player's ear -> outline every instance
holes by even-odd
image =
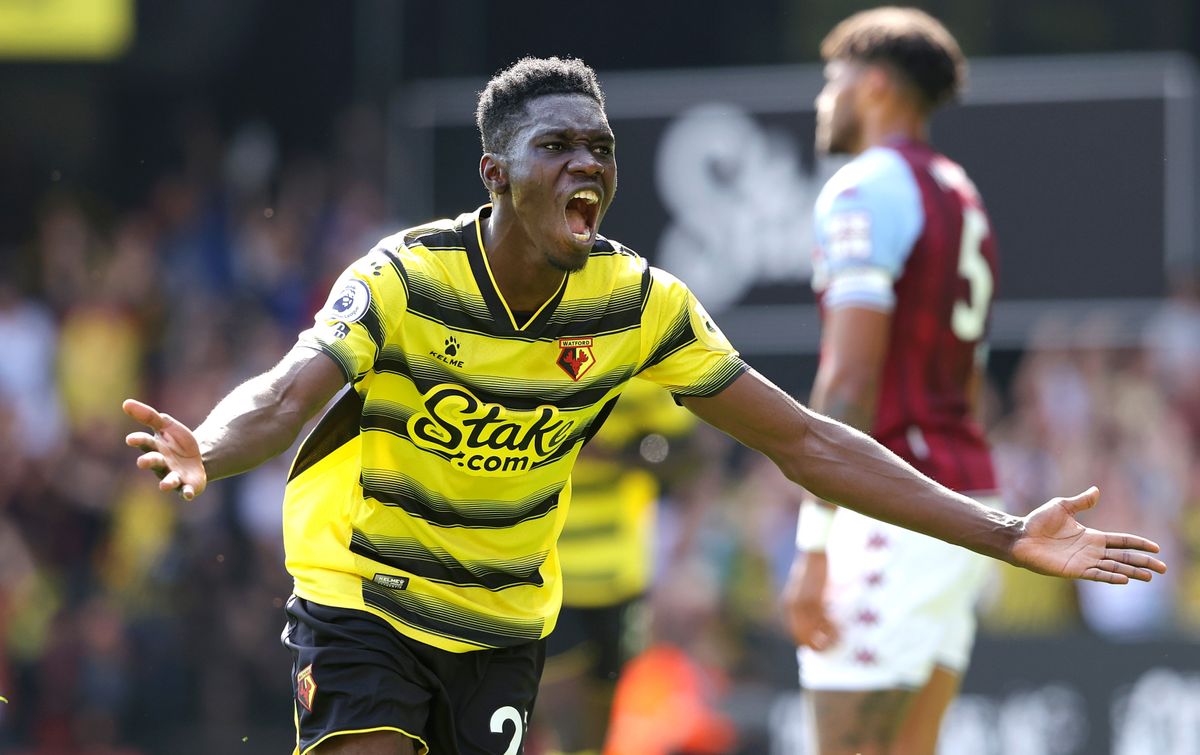
[[[485,152],[481,158],[479,171],[482,182],[489,193],[494,196],[504,194],[508,188],[507,171],[501,156],[491,152]]]
[[[880,102],[896,97],[904,97],[907,93],[908,84],[897,72],[880,65],[873,65],[868,67],[864,73],[864,81],[861,90],[868,99],[875,102]]]

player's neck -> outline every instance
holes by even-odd
[[[867,121],[863,123],[862,138],[863,150],[896,142],[914,142],[924,144],[929,143],[928,119],[909,111],[895,111]]]
[[[498,291],[512,311],[536,311],[557,292],[566,273],[550,265],[517,223],[508,222],[504,210],[497,201],[494,206],[491,215],[482,222],[481,232],[484,252]]]

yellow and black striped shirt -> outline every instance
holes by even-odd
[[[571,469],[581,445],[595,432],[625,385],[635,377],[659,384],[678,396],[709,396],[720,392],[747,369],[686,286],[615,242],[599,239],[584,269],[566,276],[556,295],[520,324],[497,289],[482,244],[480,221],[491,212],[486,205],[478,211],[390,236],[346,271],[300,343],[325,352],[340,365],[350,385],[302,445],[291,471],[284,503],[285,558],[299,596],[324,604],[366,610],[383,618],[404,635],[450,651],[506,646],[542,638],[552,630],[563,597],[556,545],[569,506]]]

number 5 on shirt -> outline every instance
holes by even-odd
[[[964,207],[958,270],[959,275],[968,280],[969,290],[967,300],[955,302],[951,320],[951,329],[956,337],[967,342],[979,340],[983,335],[994,287],[992,272],[981,250],[982,243],[990,231],[985,214],[978,207]]]

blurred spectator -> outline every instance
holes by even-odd
[[[1171,295],[1145,329],[1145,340],[1154,374],[1174,407],[1186,417],[1195,440],[1200,441],[1200,270],[1189,273],[1179,273],[1171,278]]]
[[[24,453],[43,458],[60,442],[62,435],[62,421],[59,403],[54,388],[54,359],[56,350],[57,330],[52,311],[42,302],[28,295],[21,287],[21,273],[17,265],[18,259],[14,250],[0,252],[0,343],[4,343],[5,357],[0,362],[0,401],[14,413],[15,431],[13,440],[20,439]]]

